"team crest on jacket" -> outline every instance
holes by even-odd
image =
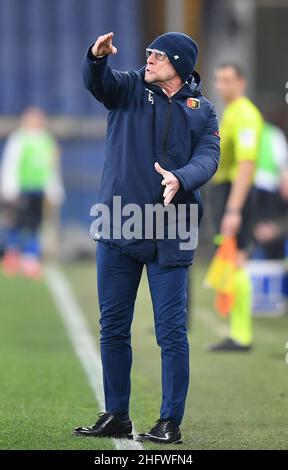
[[[187,106],[192,109],[199,109],[200,107],[200,100],[196,98],[190,97],[192,98],[187,98]]]

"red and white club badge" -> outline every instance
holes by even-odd
[[[187,98],[187,106],[192,109],[199,109],[200,107],[200,100],[196,98],[190,97],[192,98]]]

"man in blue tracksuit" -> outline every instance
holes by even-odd
[[[133,317],[134,305],[143,267],[147,267],[148,281],[153,304],[156,338],[161,349],[162,365],[162,401],[159,419],[151,430],[136,437],[139,441],[147,440],[164,443],[181,442],[180,426],[183,416],[189,380],[189,346],[187,338],[186,311],[188,268],[192,263],[196,246],[181,247],[179,233],[174,238],[169,235],[166,222],[162,237],[154,227],[150,236],[145,236],[145,221],[135,237],[128,237],[122,233],[125,223],[115,218],[115,196],[121,197],[121,207],[131,208],[132,203],[142,210],[151,205],[177,209],[184,205],[186,209],[185,224],[191,224],[191,213],[188,209],[192,204],[198,208],[197,228],[203,212],[199,188],[210,179],[217,170],[219,159],[219,139],[218,124],[213,105],[202,94],[199,74],[194,70],[198,54],[197,44],[188,36],[182,33],[166,33],[156,38],[146,50],[147,65],[137,71],[120,72],[112,69],[108,64],[108,54],[117,54],[117,48],[112,44],[113,32],[99,37],[86,53],[83,62],[83,76],[85,86],[108,111],[105,163],[96,207],[107,207],[114,217],[102,219],[102,226],[110,229],[103,234],[99,234],[100,226],[92,225],[93,238],[99,241],[96,253],[101,334],[100,341],[106,411],[99,414],[96,424],[90,427],[77,427],[73,434],[87,436],[132,438],[132,424],[129,417],[130,375],[132,360],[130,329]],[[180,212],[176,212],[176,221],[180,221]]]

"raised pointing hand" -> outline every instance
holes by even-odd
[[[112,39],[114,34],[115,33],[111,32],[110,33],[99,36],[93,46],[92,50],[92,54],[96,56],[99,56],[111,54],[115,54],[117,53],[117,49],[112,43]]]

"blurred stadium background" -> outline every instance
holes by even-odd
[[[84,53],[101,33],[113,31],[118,54],[110,60],[114,68],[122,70],[140,68],[145,62],[145,46],[156,36],[165,31],[182,31],[194,37],[201,48],[197,69],[202,77],[205,96],[215,102],[219,115],[223,108],[213,89],[213,70],[221,62],[232,59],[244,67],[249,81],[248,94],[258,106],[266,119],[280,127],[288,135],[288,63],[285,59],[285,49],[287,42],[288,0],[0,0],[1,63],[0,84],[0,159],[5,140],[18,124],[19,116],[28,106],[40,106],[48,116],[48,126],[59,143],[61,151],[61,164],[66,196],[60,211],[57,232],[60,261],[75,261],[62,267],[71,284],[97,343],[98,339],[98,312],[94,266],[95,245],[89,234],[91,219],[89,213],[98,191],[104,157],[106,112],[84,89],[81,74],[81,64]],[[201,289],[207,262],[212,254],[210,208],[207,202],[194,276],[191,281],[193,320],[191,333],[192,353],[192,377],[187,416],[183,429],[186,434],[186,448],[287,448],[287,425],[283,423],[287,400],[287,366],[285,362],[285,345],[288,340],[287,317],[256,319],[256,350],[251,357],[207,357],[203,351],[205,343],[226,328],[212,311],[212,297]],[[70,428],[92,419],[98,407],[79,363],[74,355],[48,290],[43,283],[32,283],[24,279],[7,279],[1,276],[1,372],[3,376],[0,448],[96,448],[96,443],[78,441],[69,436]],[[156,419],[160,392],[160,359],[151,330],[152,322],[151,306],[144,278],[136,310],[134,328],[135,364],[132,378],[134,382],[131,414],[138,430],[148,426]],[[102,441],[101,448],[113,448],[114,443]],[[4,238],[0,215],[0,250]],[[47,251],[53,250],[47,238]]]
[[[113,2],[109,0],[52,0],[48,3],[44,0],[0,0],[1,55],[2,61],[0,81],[0,150],[7,135],[14,129],[18,116],[27,106],[38,105],[48,113],[50,126],[61,145],[63,174],[67,197],[61,211],[61,252],[69,257],[95,249],[87,235],[90,222],[89,213],[99,185],[104,153],[105,111],[88,93],[83,87],[80,70],[82,58],[87,48],[100,33],[110,30],[115,31],[115,42],[119,47],[119,52],[112,60],[113,66],[122,70],[140,68],[145,62],[145,46],[157,35],[166,30],[181,30],[195,38],[199,43],[201,52],[197,69],[202,76],[204,91],[208,98],[215,102],[220,113],[221,105],[213,89],[213,71],[216,65],[227,59],[236,59],[247,71],[249,82],[249,94],[267,118],[286,130],[288,126],[288,117],[285,86],[288,79],[287,61],[283,60],[283,48],[287,40],[288,1],[270,0],[159,0],[152,1],[126,0]],[[209,232],[202,229],[201,244],[209,242]]]

